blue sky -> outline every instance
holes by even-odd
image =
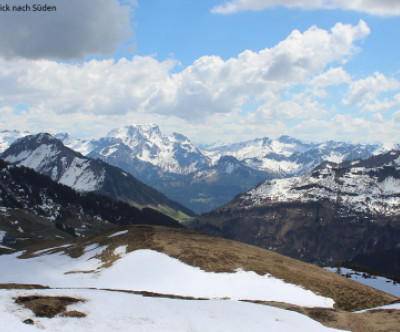
[[[51,0],[57,7],[57,13],[0,13],[0,30],[9,32],[0,46],[0,130],[9,129],[55,132],[66,131],[75,136],[86,138],[104,136],[110,129],[132,123],[157,123],[164,133],[180,132],[195,142],[204,143],[218,140],[233,142],[258,137],[288,135],[311,141],[340,140],[356,142],[400,142],[400,54],[397,34],[400,29],[400,2],[396,0],[362,0],[355,2],[340,0],[228,0],[120,0],[92,0]]]
[[[390,57],[390,62],[397,61],[400,65],[400,60],[396,52],[387,52],[389,46],[387,42],[392,38],[392,42],[396,42],[396,32],[400,26],[400,21],[398,17],[380,17],[354,11],[332,10],[299,10],[276,7],[259,11],[245,11],[228,15],[213,14],[210,10],[220,1],[202,0],[174,0],[170,1],[160,0],[149,0],[140,2],[134,16],[137,48],[137,55],[155,55],[160,61],[173,55],[185,66],[189,65],[203,55],[218,55],[225,60],[231,57],[235,57],[246,49],[257,51],[268,47],[272,47],[284,39],[295,29],[305,31],[313,25],[328,30],[338,22],[348,23],[356,25],[360,19],[365,20],[373,32],[364,43],[363,48],[368,47],[370,53],[368,56],[369,62],[373,62],[377,69],[383,68],[387,64],[379,59]],[[378,44],[379,48],[371,47]],[[389,37],[385,41],[384,35]]]

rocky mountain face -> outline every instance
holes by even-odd
[[[175,217],[182,217],[186,215],[194,215],[191,211],[179,204],[169,199],[164,195],[139,181],[131,175],[116,167],[107,164],[99,160],[95,160],[84,156],[77,152],[63,145],[59,140],[48,134],[40,134],[36,135],[30,135],[16,141],[5,151],[0,156],[5,161],[15,165],[30,167],[39,173],[49,176],[54,180],[60,183],[68,186],[80,192],[94,192],[106,195],[110,197],[114,200],[121,200],[138,207],[152,207]]]
[[[233,144],[216,144],[200,148],[191,143],[189,139],[179,134],[163,135],[157,125],[131,125],[111,130],[106,137],[90,141],[74,138],[65,133],[55,135],[66,146],[88,157],[101,160],[118,167],[173,199],[178,201],[198,213],[206,212],[226,203],[238,194],[250,189],[260,182],[270,178],[283,178],[305,174],[323,162],[328,161],[338,163],[359,158],[367,158],[386,151],[391,148],[400,148],[399,145],[391,146],[360,144],[350,144],[341,142],[307,143],[284,135],[276,139],[271,139],[266,137]],[[232,157],[235,161],[230,164],[239,165],[229,173],[223,165],[227,165],[227,157]],[[3,149],[8,144],[4,143]]]
[[[192,225],[194,229],[249,243],[307,261],[320,262],[349,260],[359,254],[364,254],[396,248],[400,245],[400,151],[393,151],[363,160],[356,160],[337,164],[327,161],[305,175],[290,178],[269,180],[238,196],[228,204],[209,213],[200,216]]]
[[[22,166],[16,167],[0,159],[0,232],[2,236],[0,243],[8,239],[14,239],[13,243],[6,243],[12,247],[21,246],[47,239],[65,238],[90,234],[119,225],[143,224],[181,227],[179,222],[156,211],[148,208],[141,210],[120,201],[116,202],[105,196],[93,193],[81,194],[69,187],[56,182],[49,177],[38,173],[29,168]]]

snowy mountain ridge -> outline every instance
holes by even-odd
[[[59,140],[49,134],[43,133],[35,135],[31,135],[21,138],[16,141],[5,151],[1,154],[1,158],[14,165],[24,166],[32,169],[41,174],[49,176],[55,181],[68,186],[80,192],[96,192],[110,197],[115,200],[121,200],[137,207],[151,207],[162,210],[171,216],[176,216],[193,215],[193,212],[141,182],[131,175],[124,171],[99,160],[89,158],[67,147]]]
[[[290,176],[303,174],[309,171],[324,161],[339,163],[351,159],[366,158],[392,150],[400,149],[400,144],[354,144],[342,142],[331,141],[319,143],[302,141],[288,136],[282,136],[276,139],[265,137],[232,144],[226,144],[219,142],[215,144],[204,145],[200,148],[195,145],[185,136],[177,133],[169,135],[164,135],[157,124],[133,124],[128,126],[112,129],[106,136],[99,139],[89,141],[73,137],[66,133],[60,133],[53,136],[59,139],[66,146],[85,155],[94,155],[104,160],[114,160],[114,164],[121,160],[125,162],[141,162],[141,166],[148,165],[155,167],[164,173],[186,175],[215,165],[222,156],[232,156],[241,161],[245,162],[248,167],[274,174],[278,176]],[[27,134],[17,131],[2,131],[0,135],[0,152],[4,151],[14,140]]]
[[[270,180],[251,190],[241,196],[241,205],[261,205],[268,201],[272,204],[277,203],[297,201],[301,202],[320,201],[326,199],[343,206],[347,209],[362,213],[388,215],[400,215],[400,152],[392,151],[378,159],[388,159],[378,164],[373,164],[368,167],[368,163],[374,163],[371,158],[369,162],[361,160],[348,163],[338,164],[327,162],[323,164],[310,173],[301,176],[283,179],[276,179]]]
[[[174,227],[182,227],[177,221],[151,209],[138,209],[120,201],[116,202],[106,196],[93,193],[82,194],[65,185],[59,183],[22,165],[14,166],[0,159],[0,246],[5,236],[16,239],[6,249],[12,250],[16,246],[21,246],[27,240],[30,244],[43,241],[44,237],[48,239],[61,238],[69,238],[73,236],[85,236],[88,231],[91,235],[119,224],[156,224]]]
[[[400,225],[400,151],[392,151],[365,159],[361,159],[339,163],[325,162],[307,174],[289,178],[277,178],[268,180],[236,197],[227,204],[200,216],[190,226],[196,230],[233,239],[276,251],[289,256],[311,262],[349,261],[358,255],[367,255],[391,250],[399,247]]]
[[[53,135],[53,136],[62,142],[66,146],[73,150],[78,152],[85,156],[89,154],[95,147],[92,140],[88,141],[83,139],[77,138],[71,136],[67,133],[60,133]]]
[[[199,168],[208,165],[208,160],[200,151],[197,147],[192,144],[188,138],[180,134],[174,133],[168,136],[162,134],[158,126],[154,124],[148,125],[132,125],[114,129],[107,134],[107,138],[113,138],[118,140],[131,149],[131,158],[137,158],[141,161],[160,168],[163,173],[188,174],[193,172]],[[116,149],[112,150],[108,147],[97,152],[106,157],[110,157],[119,150]]]
[[[48,175],[54,180],[60,183],[68,186],[78,191],[85,192],[97,190],[104,184],[104,169],[99,169],[97,172],[93,170],[91,160],[68,151],[62,146],[61,142],[49,134],[42,134],[35,135],[29,135],[24,138],[24,147],[19,146],[14,150],[10,151],[2,158],[7,162],[24,166],[33,169],[39,173]]]
[[[320,143],[306,142],[287,136],[282,136],[276,139],[266,137],[233,144],[225,144],[219,143],[198,148],[185,136],[176,133],[166,136],[156,124],[135,124],[111,130],[107,136],[90,141],[72,137],[66,133],[54,135],[66,146],[88,157],[101,160],[121,169],[198,213],[206,212],[226,203],[239,194],[252,188],[262,181],[272,178],[285,178],[304,174],[326,161],[338,163],[348,160],[367,158],[385,152],[390,148],[400,149],[400,145],[366,144],[354,144],[332,141]],[[230,166],[226,158],[235,158]],[[7,134],[9,144],[11,135]]]
[[[325,161],[337,163],[358,158],[366,158],[392,150],[400,149],[400,144],[356,144],[332,141],[318,143],[314,142],[304,142],[289,136],[281,136],[275,140],[265,137],[232,144],[217,143],[203,146],[199,148],[192,144],[189,139],[182,135],[174,133],[168,136],[163,135],[156,124],[149,125],[132,125],[111,130],[106,137],[117,139],[106,144],[101,140],[90,142],[93,149],[107,160],[112,159],[118,159],[118,150],[117,143],[121,142],[131,150],[131,159],[136,158],[143,162],[159,168],[165,173],[182,174],[186,175],[216,165],[222,156],[231,156],[245,163],[248,167],[280,177],[284,177],[304,174]],[[82,142],[83,147],[74,146],[63,140],[62,141],[68,146],[79,151],[87,151],[87,141]],[[98,150],[102,144],[102,150]]]
[[[220,146],[203,151],[214,162],[223,155],[230,155],[245,163],[250,167],[270,173],[274,173],[279,176],[292,176],[306,173],[324,161],[329,161],[337,163],[352,159],[362,158],[366,158],[382,152],[387,152],[388,146],[381,145],[361,144],[353,144],[333,141],[318,143],[306,143],[288,136],[282,136],[277,139],[259,138],[243,142]],[[390,148],[400,148],[398,144]]]

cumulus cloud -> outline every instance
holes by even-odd
[[[379,112],[386,111],[398,105],[400,105],[400,94],[396,94],[392,99],[386,98],[383,100],[376,100],[373,102],[364,106],[362,110],[366,112]]]
[[[13,0],[10,5],[30,6],[31,12],[21,12],[11,11],[2,13],[0,23],[0,29],[3,33],[0,45],[0,56],[7,58],[20,57],[32,59],[48,58],[66,60],[81,60],[90,55],[110,55],[116,51],[121,43],[133,35],[130,26],[130,13],[135,5],[135,1],[129,0],[122,6],[118,0],[54,0],[50,1],[38,0],[32,3],[19,0]],[[46,12],[33,11],[33,4],[40,5],[56,6],[56,11]]]
[[[292,134],[300,138],[313,140],[318,136],[318,140],[329,140],[334,139],[338,140],[365,143],[376,143],[380,142],[387,143],[397,143],[400,139],[400,134],[398,127],[400,111],[390,119],[385,121],[381,116],[377,115],[371,120],[351,114],[336,114],[330,118],[320,119],[312,119],[304,121],[292,128]]]
[[[400,110],[399,110],[395,112],[393,116],[393,120],[398,126],[400,123]]]
[[[345,98],[348,105],[358,105],[363,99],[369,102],[359,105],[379,105],[374,98],[381,92],[399,85],[397,81],[378,73],[368,78],[353,82],[342,66],[358,51],[357,42],[369,35],[369,27],[361,20],[356,26],[338,23],[329,31],[313,27],[303,32],[295,30],[284,40],[275,46],[256,52],[248,50],[233,58],[224,60],[217,56],[203,56],[181,71],[176,70],[178,63],[174,60],[159,61],[149,56],[135,56],[130,59],[91,60],[79,64],[59,62],[45,59],[33,60],[22,58],[0,58],[0,127],[37,131],[52,129],[86,137],[104,135],[110,128],[118,126],[122,123],[153,122],[162,124],[162,129],[181,132],[195,141],[222,139],[233,141],[238,137],[249,138],[256,136],[278,136],[282,134],[290,134],[306,139],[342,137],[346,139],[358,135],[366,137],[379,126],[387,125],[384,134],[390,138],[399,138],[397,133],[398,113],[389,123],[380,117],[371,122],[361,118],[344,117],[327,108],[318,98],[323,97],[325,87],[345,83],[350,87]]]
[[[29,61],[25,59],[13,60],[0,59],[0,86],[3,92],[0,97],[0,102],[5,105],[16,105],[22,101],[31,108],[52,111],[60,114],[84,112],[95,114],[124,114],[129,112],[150,113],[164,115],[172,115],[186,119],[196,120],[215,113],[228,113],[248,102],[252,98],[261,104],[279,97],[281,92],[302,83],[319,74],[330,64],[346,62],[357,50],[355,43],[369,34],[369,29],[365,22],[361,21],[355,26],[338,23],[329,31],[313,27],[304,32],[295,30],[283,41],[274,47],[256,52],[246,51],[233,58],[224,61],[219,56],[203,56],[180,72],[170,73],[177,63],[173,60],[159,61],[151,57],[136,56],[131,59],[111,60],[93,60],[80,64],[69,64],[46,60]],[[340,76],[340,70],[329,70],[327,76]]]
[[[325,72],[320,74],[320,75],[313,77],[311,81],[310,80],[310,85],[317,87],[326,87],[339,84],[345,83],[349,83],[351,80],[350,75],[342,68],[344,67],[338,67],[334,68],[331,68]]]
[[[259,107],[260,118],[258,119],[264,122],[271,120],[279,119],[283,121],[296,119],[313,118],[318,118],[329,115],[329,112],[325,110],[323,105],[317,101],[312,98],[314,96],[303,93],[295,94],[289,96],[292,98],[289,100],[275,100],[271,102],[267,102]]]
[[[106,60],[92,60],[83,64],[74,64],[60,63],[48,60],[41,60],[31,61],[23,59],[16,61],[7,61],[0,58],[0,87],[7,91],[0,96],[0,102],[4,104],[18,105],[22,101],[32,109],[40,109],[44,111],[53,111],[60,114],[70,113],[113,114],[122,114],[145,107],[147,101],[157,90],[157,85],[166,84],[169,77],[169,72],[173,65],[172,61],[159,62],[151,57],[141,57],[137,56],[130,60],[122,59],[116,62],[112,59]]]
[[[186,117],[201,117],[206,114],[217,113],[225,113],[244,104],[252,97],[259,101],[270,100],[284,89],[301,84],[314,75],[318,74],[329,64],[338,62],[343,64],[356,51],[355,42],[360,39],[365,38],[370,32],[366,23],[361,20],[357,26],[345,25],[341,23],[336,24],[330,32],[316,27],[312,27],[303,33],[297,30],[293,31],[286,39],[271,49],[266,49],[256,52],[247,50],[236,57],[224,61],[216,56],[210,56],[202,57],[181,72],[173,75],[166,85],[161,86],[154,99],[148,104],[153,111],[171,112]]]
[[[399,89],[400,83],[397,79],[393,78],[388,78],[384,75],[378,72],[376,72],[371,76],[351,83],[348,90],[347,95],[343,100],[344,105],[356,105],[361,108],[369,104],[373,103],[377,103],[377,98],[380,93],[384,92],[393,91]]]
[[[396,16],[400,15],[400,2],[397,0],[359,0],[355,1],[343,0],[265,0],[230,0],[223,3],[212,8],[212,13],[226,14],[230,14],[242,11],[249,10],[257,11],[278,6],[282,6],[290,8],[296,8],[308,10],[315,9],[335,9],[350,10],[367,13],[372,15],[385,16]]]

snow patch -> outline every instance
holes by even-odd
[[[357,311],[357,313],[360,313],[375,310],[380,309],[389,310],[393,309],[398,310],[400,310],[400,303],[393,303],[395,304],[391,304],[383,306],[371,308],[363,310]]]
[[[45,253],[49,253],[53,251],[58,249],[70,247],[72,245],[70,244],[64,244],[66,245],[62,245],[60,246],[54,247],[38,250],[34,252],[34,255],[41,255]]]
[[[119,256],[122,257],[126,254],[128,246],[129,245],[122,245],[124,246],[120,246],[115,249],[113,253],[114,253],[115,256]]]
[[[119,231],[115,233],[108,236],[108,238],[111,238],[117,236],[123,235],[128,233],[130,231],[126,230],[122,230],[124,231]]]
[[[400,298],[400,284],[392,280],[379,276],[371,275],[367,273],[360,272],[347,268],[340,268],[340,274],[350,279],[371,287],[393,295]],[[331,267],[326,267],[325,269],[333,272],[337,272],[337,268]]]

